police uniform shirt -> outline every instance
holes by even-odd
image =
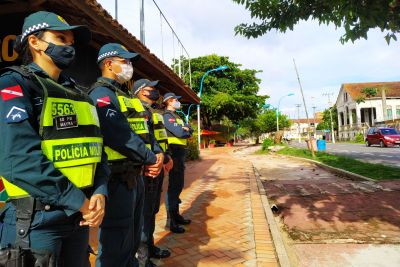
[[[175,137],[180,138],[187,138],[191,137],[193,130],[189,125],[185,123],[184,126],[189,128],[189,131],[184,130],[181,125],[179,125],[176,121],[176,117],[179,117],[171,111],[170,110],[166,110],[163,116],[166,129],[174,135]]]
[[[104,145],[105,145],[125,156],[133,162],[148,165],[155,164],[157,160],[156,156],[151,150],[147,148],[141,137],[131,130],[127,119],[121,110],[117,96],[113,90],[104,86],[99,86],[92,90],[89,95],[96,104],[97,109],[100,122],[101,131],[104,137]],[[120,89],[120,84],[116,81],[105,77],[101,77],[97,80],[107,82]]]
[[[4,177],[9,181],[25,190],[33,197],[44,203],[63,208],[67,215],[71,215],[79,211],[85,199],[94,194],[100,194],[107,195],[107,182],[109,171],[105,153],[102,153],[102,160],[97,166],[93,188],[80,190],[67,179],[43,153],[41,147],[41,138],[38,133],[40,116],[43,104],[42,89],[38,86],[32,89],[32,82],[19,73],[12,71],[6,71],[0,77],[0,150],[0,176]],[[36,64],[31,62],[28,66],[36,75],[47,78],[49,76]],[[61,75],[58,83],[72,89],[75,85],[73,80]]]

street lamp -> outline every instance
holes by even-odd
[[[201,101],[202,90],[203,88],[203,83],[205,78],[209,73],[217,71],[221,71],[229,68],[227,67],[229,66],[224,65],[214,69],[208,70],[202,77],[200,84],[200,89],[198,95]],[[198,145],[200,151],[201,136],[200,121],[200,104],[198,104],[197,107],[197,112],[198,130]]]
[[[289,96],[293,96],[294,94],[295,93],[290,93],[288,94],[283,96],[279,99],[278,104],[276,111],[276,117],[277,133],[279,130],[279,117],[278,119],[279,111],[280,103],[283,98]]]

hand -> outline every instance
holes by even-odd
[[[187,127],[183,126],[182,129],[186,131],[190,131],[189,127]]]
[[[90,212],[89,208],[90,204],[89,200],[85,198],[84,202],[79,210],[82,214],[82,216],[84,216],[90,213]],[[82,222],[81,220],[80,224],[80,226]]]
[[[89,213],[87,214],[83,214],[83,221],[80,222],[80,226],[87,225],[91,227],[95,227],[100,225],[103,219],[105,212],[105,196],[101,194],[94,194],[90,199],[89,205],[88,210],[89,208]]]
[[[155,164],[151,165],[146,165],[145,168],[145,176],[156,178],[160,173],[163,166],[164,156],[162,153],[158,153],[160,154],[156,154],[157,160]]]
[[[167,174],[173,167],[173,161],[171,157],[168,157],[171,159],[165,164],[164,165],[164,170]]]

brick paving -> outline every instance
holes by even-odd
[[[263,266],[267,267],[278,266],[273,244],[259,194],[252,165],[249,161],[236,157],[231,153],[233,148],[219,148],[212,150],[206,150],[202,152],[202,161],[189,163],[186,170],[186,182],[185,189],[181,196],[183,215],[192,219],[192,224],[185,227],[187,231],[183,234],[173,234],[165,229],[166,213],[164,203],[157,217],[156,240],[157,245],[171,249],[173,255],[167,259],[154,261],[159,266],[211,266]]]
[[[183,215],[192,219],[192,223],[186,227],[186,234],[173,234],[165,229],[166,213],[163,196],[159,214],[157,216],[155,239],[158,246],[169,248],[173,254],[170,258],[161,260],[153,260],[159,266],[183,267],[198,266],[246,266],[275,267],[279,266],[259,193],[256,180],[251,162],[232,152],[234,148],[216,148],[202,151],[202,160],[188,163],[186,167],[185,188],[181,196]],[[90,243],[96,252],[97,249],[97,229],[91,229]],[[164,183],[164,192],[168,184],[168,177]],[[91,260],[92,266],[94,266],[94,258],[92,255]]]

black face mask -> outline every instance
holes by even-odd
[[[160,98],[160,94],[158,90],[148,90],[150,91],[146,91],[150,94],[146,97],[149,98],[151,100],[156,101]]]
[[[47,48],[44,52],[50,57],[56,66],[60,69],[65,69],[69,67],[73,62],[75,58],[75,49],[73,46],[65,45],[55,45],[55,44],[42,40],[47,43],[48,43],[48,47]]]

